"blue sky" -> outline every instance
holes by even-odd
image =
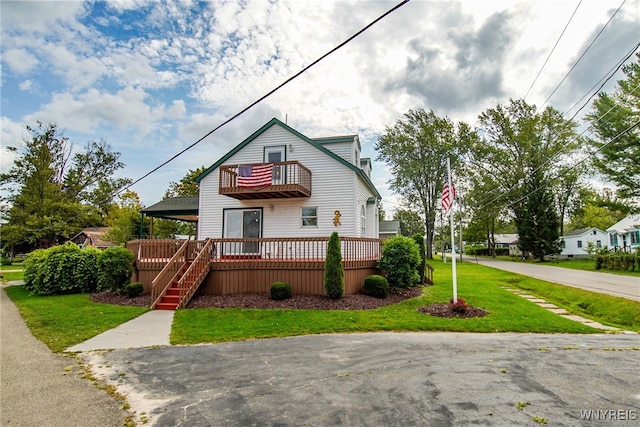
[[[28,124],[55,122],[77,146],[103,138],[119,153],[126,166],[121,175],[137,179],[190,144],[363,27],[396,3],[387,1],[219,1],[213,2],[122,0],[108,2],[52,1],[1,1],[1,146],[19,146]],[[373,147],[380,134],[410,109],[423,108],[474,125],[480,112],[525,95],[579,2],[577,12],[526,100],[540,107],[620,5],[620,10],[547,103],[571,116],[573,106],[637,43],[640,30],[640,0],[528,1],[421,1],[413,0],[333,55],[183,155],[133,187],[147,206],[159,201],[171,181],[179,181],[189,169],[208,166],[274,116],[310,137],[358,134],[363,144],[363,155],[376,159]],[[383,163],[374,162],[373,180],[383,197],[383,206],[389,215],[400,204],[386,186],[390,177]],[[0,166],[5,171],[13,160],[3,149]],[[615,79],[605,89],[612,89]]]

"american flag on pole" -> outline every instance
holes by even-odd
[[[251,165],[240,165],[238,168],[238,187],[249,188],[254,188],[270,186],[272,183],[272,179],[273,163],[265,163],[267,164]]]
[[[442,195],[441,204],[443,211],[444,215],[447,216],[454,202],[455,197],[456,193],[455,187],[452,183],[447,182],[446,181],[442,191]]]

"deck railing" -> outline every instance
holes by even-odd
[[[226,261],[237,260],[254,261],[267,263],[277,261],[325,261],[329,237],[305,237],[300,238],[216,238],[203,241],[157,240],[152,239],[129,242],[126,247],[137,254],[136,263],[150,268],[157,265],[162,268],[180,251],[182,261],[193,260],[203,246],[210,241],[209,249],[212,261]],[[374,238],[364,238],[340,237],[343,264],[346,268],[358,266],[358,262],[365,261],[379,260],[381,254],[382,240]]]
[[[203,246],[197,248],[197,255],[190,264],[183,276],[178,280],[178,287],[180,290],[180,298],[178,308],[184,308],[191,298],[210,270],[210,263],[212,255],[211,249],[212,241],[196,242],[198,243],[203,243]]]
[[[268,184],[259,188],[247,188],[242,186],[239,181],[241,166],[253,167],[264,165],[265,163],[241,165],[226,165],[220,166],[219,194],[241,197],[243,193],[253,194],[268,193],[271,197],[295,197],[310,196],[312,183],[311,175],[311,171],[303,165],[297,161],[288,161],[286,162],[275,162],[271,163],[272,167],[271,178]],[[279,196],[275,193],[280,193]]]
[[[189,242],[184,240],[182,244],[167,262],[165,259],[166,264],[164,267],[151,283],[151,297],[152,303],[151,308],[154,308],[166,291],[166,290],[177,277],[187,260],[187,257]],[[150,249],[154,247],[153,245],[146,245],[141,243],[139,247],[144,247],[148,251],[140,251],[140,253],[153,253],[154,255],[159,253],[155,251],[151,252]],[[166,251],[166,246],[160,244],[157,246]]]

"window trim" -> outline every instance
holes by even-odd
[[[317,228],[318,226],[318,207],[316,206],[313,206],[309,207],[302,207],[300,211],[301,225],[301,227],[306,228],[313,228],[313,227]],[[315,215],[305,215],[304,212],[306,210],[315,210]],[[315,224],[305,224],[305,219],[310,220],[310,219],[314,219],[315,220]]]

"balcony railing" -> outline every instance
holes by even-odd
[[[280,198],[311,197],[311,171],[297,161],[282,162],[236,165],[226,165],[220,166],[220,175],[219,194],[239,199],[257,199]]]

